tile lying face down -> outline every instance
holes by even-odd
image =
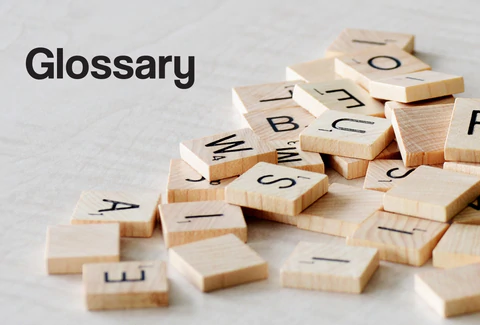
[[[385,118],[391,119],[392,115],[394,109],[399,108],[407,108],[422,109],[428,106],[448,104],[452,104],[452,108],[453,110],[453,105],[455,101],[455,96],[446,96],[444,97],[432,99],[415,102],[409,103],[402,103],[395,101],[389,101],[385,102],[384,108]]]

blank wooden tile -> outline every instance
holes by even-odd
[[[208,292],[268,278],[268,264],[258,254],[234,235],[229,234],[222,236],[174,247],[169,250],[169,262],[196,287],[203,292]]]
[[[444,317],[448,317],[480,311],[480,283],[478,279],[480,275],[480,264],[476,264],[457,268],[442,270],[435,270],[421,273],[415,275],[415,291],[440,315]]]
[[[398,182],[406,177],[415,170],[415,168],[405,167],[401,160],[374,160],[369,163],[365,179],[364,188],[366,189],[380,191],[385,192],[389,190],[395,186]]]
[[[333,169],[328,167],[327,166],[325,173],[329,178],[329,184],[337,183],[350,186],[356,187],[362,189],[363,187],[364,181],[364,177],[349,180],[345,178]]]
[[[303,229],[337,236],[346,237],[352,235],[362,222],[377,211],[382,209],[383,205],[382,201],[383,197],[383,193],[376,191],[365,190],[357,187],[334,183],[330,185],[327,194],[315,202],[301,213],[297,218],[297,227]]]
[[[127,309],[167,306],[169,302],[168,295],[168,283],[166,271],[166,263],[162,261],[134,261],[130,262],[86,264],[83,267],[83,283],[86,300],[86,305],[88,310]]]
[[[420,266],[430,259],[432,255],[432,251],[442,236],[448,228],[448,224],[381,211],[378,211],[362,223],[355,233],[347,238],[348,245],[378,248],[380,259],[392,262]]]
[[[461,173],[468,174],[480,177],[480,162],[479,164],[475,163],[461,162],[444,162],[443,167],[443,169]]]
[[[221,236],[229,233],[233,233],[244,242],[247,242],[247,226],[241,208],[221,201],[205,201],[201,202],[187,202],[167,204],[163,204],[159,206],[164,240],[167,248],[209,238]]]
[[[375,160],[386,159],[401,159],[401,155],[400,150],[396,141],[394,140],[378,155],[375,158]]]
[[[464,92],[464,82],[463,77],[443,73],[435,71],[426,70],[424,71],[414,72],[372,81],[370,84],[370,95],[375,98],[406,103],[446,96],[458,93]]]
[[[297,218],[296,216],[292,216],[271,212],[265,211],[249,208],[242,208],[243,211],[245,216],[253,217],[267,220],[285,224],[296,226],[297,224]]]
[[[379,47],[375,47],[335,58],[335,70],[337,74],[345,78],[351,79],[364,88],[368,90],[371,81],[418,71],[429,70],[430,66],[408,53],[395,46],[389,45]]]
[[[369,161],[363,159],[353,158],[331,155],[325,155],[326,160],[327,164],[345,178],[351,180],[349,179],[354,179],[366,176]]]
[[[414,35],[408,34],[382,31],[355,29],[345,28],[331,45],[327,48],[326,55],[328,57],[339,56],[345,54],[375,47],[375,48],[379,47],[380,48],[387,45],[393,45],[407,52],[412,53],[414,49]]]
[[[360,159],[373,160],[383,150],[390,144],[394,137],[393,130],[390,121],[382,118],[361,115],[357,114],[329,110],[321,115],[300,134],[300,142],[302,150],[322,153]]]
[[[289,66],[286,69],[286,80],[292,81],[301,80],[308,82],[320,82],[338,79],[342,78],[335,74],[335,63],[334,58],[323,58],[314,60],[300,63]]]
[[[447,104],[451,104],[453,110],[453,104],[455,101],[455,96],[445,96],[438,98],[409,103],[402,103],[395,101],[389,101],[385,102],[384,109],[385,116],[387,119],[391,119],[393,109],[398,108],[408,108],[423,109],[424,106],[440,105]]]
[[[444,222],[448,221],[462,210],[477,197],[480,190],[480,178],[428,166],[420,166],[413,172],[386,193],[384,199],[384,210],[397,213],[433,220]]]
[[[317,173],[276,165],[265,163],[259,163],[226,187],[225,198],[226,202],[244,207],[250,208],[293,216],[297,215],[315,201],[327,192],[328,186],[328,177],[324,174]]]
[[[265,141],[256,136],[252,130],[247,128],[197,139],[193,140],[184,141],[180,143],[180,153],[183,160],[209,181],[228,178],[240,175],[261,161],[273,163],[277,163],[277,156],[275,148]]]
[[[276,140],[270,142],[277,150],[278,161],[278,165],[309,171],[320,173],[325,173],[325,166],[321,155],[317,153],[307,152],[300,149],[300,140]]]
[[[427,165],[440,164],[444,162],[444,150],[452,109],[449,103],[444,105],[426,106],[421,109],[401,108],[394,109],[392,117],[392,123],[395,133],[396,138],[405,166],[412,167],[422,165]]]
[[[452,219],[453,223],[466,224],[476,225],[480,225],[480,196],[479,196],[472,202],[468,204],[469,205]]]
[[[370,97],[368,92],[351,80],[347,79],[342,79],[316,83],[308,83],[295,85],[293,99],[301,106],[310,112],[313,116],[317,117],[327,110],[333,110],[380,117],[384,117],[384,107],[383,103]]]
[[[48,226],[47,232],[45,256],[47,265],[47,272],[50,274],[62,274],[81,273],[83,264],[89,263],[110,262],[118,262],[120,255],[120,226],[116,223],[111,223],[107,224],[75,225],[64,225]]]
[[[452,224],[433,251],[433,266],[443,268],[453,268],[475,263],[480,263],[480,246],[477,241],[480,237],[480,227],[476,225],[462,224]]]
[[[83,191],[71,219],[71,224],[108,223],[120,223],[120,236],[125,237],[151,237],[154,229],[157,213],[157,206],[160,200],[160,195],[153,191],[124,192],[104,191]]]
[[[360,247],[350,247],[342,245],[337,245],[318,243],[300,242],[296,247],[294,251],[288,258],[280,270],[280,280],[282,287],[302,289],[352,293],[361,293],[364,289],[371,277],[377,269],[379,265],[378,251],[376,249]]]
[[[270,141],[283,139],[284,140],[297,140],[300,133],[311,123],[315,120],[315,117],[306,110],[300,107],[292,107],[288,108],[281,108],[266,110],[250,112],[244,115],[247,122],[256,135],[262,139]]]

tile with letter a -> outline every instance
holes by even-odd
[[[345,178],[349,180],[364,177],[366,174],[369,162],[368,160],[353,158],[331,155],[326,155],[327,164]]]
[[[460,173],[468,174],[473,175],[480,177],[480,163],[476,163],[458,162],[445,162],[443,165],[443,169],[448,170],[454,171]]]
[[[83,264],[89,263],[112,262],[118,262],[120,257],[120,226],[116,223],[110,223],[108,224],[70,225],[63,225],[49,226],[47,229],[47,234],[45,255],[48,274],[64,274],[81,273]]]
[[[277,154],[275,148],[267,142],[262,140],[249,128],[234,131],[192,140],[184,141],[180,143],[180,154],[183,160],[209,181],[212,181],[237,176],[242,174],[259,162],[277,163]]]
[[[365,179],[364,188],[366,189],[380,191],[385,192],[389,190],[394,187],[399,180],[403,179],[413,172],[416,169],[414,168],[405,167],[401,160],[377,160],[377,159],[370,162],[368,166],[367,173]]]
[[[377,248],[379,251],[380,259],[392,262],[420,266],[430,259],[432,255],[432,251],[442,236],[448,228],[448,224],[422,219],[421,219],[382,211],[378,211],[362,223],[355,233],[347,238],[347,245],[370,247]]]
[[[327,192],[328,186],[328,177],[324,174],[317,173],[276,165],[265,163],[259,163],[226,187],[225,198],[226,202],[240,206],[292,216],[297,215],[315,201]]]
[[[462,174],[429,166],[420,166],[413,172],[386,193],[384,197],[384,210],[386,211],[433,220],[444,222],[448,221],[462,210],[477,197],[480,190],[480,178],[474,176]]]
[[[391,119],[392,113],[394,109],[399,108],[409,108],[422,109],[426,106],[440,105],[447,104],[451,104],[453,110],[453,104],[455,101],[455,97],[451,96],[445,96],[443,97],[410,103],[402,103],[395,101],[389,101],[385,102],[384,108],[385,118]]]
[[[480,263],[480,246],[478,243],[480,236],[480,226],[467,224],[452,224],[433,251],[433,266],[443,268],[453,268],[476,263]]]
[[[325,166],[322,158],[320,154],[316,153],[308,152],[301,150],[299,140],[277,140],[269,142],[277,149],[278,165],[282,166],[289,167],[320,173],[325,173]]]
[[[360,159],[372,160],[383,150],[390,144],[394,137],[394,133],[390,121],[382,118],[361,115],[357,114],[328,110],[321,115],[300,134],[300,142],[302,150],[322,153]]]
[[[306,82],[320,82],[333,80],[342,78],[335,74],[335,65],[334,58],[323,58],[310,61],[296,64],[286,67],[286,80],[294,81],[297,80],[302,80]]]
[[[336,292],[355,293],[361,293],[374,273],[378,269],[379,263],[378,251],[374,248],[356,247],[318,243],[300,242],[281,268],[280,271],[280,280],[282,287]]]
[[[466,224],[476,225],[480,226],[480,195],[463,210],[457,215],[453,218],[453,223]]]
[[[166,270],[166,263],[162,261],[133,261],[129,262],[84,264],[83,268],[83,283],[86,300],[86,305],[88,310],[100,310],[123,309],[155,307],[168,306],[169,302],[169,291]]]
[[[164,240],[167,248],[209,238],[216,237],[230,233],[234,234],[244,242],[247,242],[247,226],[241,208],[221,201],[202,201],[198,202],[187,202],[167,204],[163,204],[159,206]]]
[[[169,262],[196,287],[203,292],[207,292],[265,279],[268,277],[268,266],[266,261],[261,258],[258,254],[234,235],[228,234],[223,236],[208,239],[170,248],[169,251]]]
[[[335,80],[319,83],[308,83],[296,85],[294,89],[293,99],[302,107],[309,111],[313,116],[317,117],[327,110],[333,110],[380,117],[384,117],[384,105],[379,101],[370,97],[369,93],[352,81],[348,79]]]
[[[345,78],[351,79],[367,90],[369,90],[370,83],[371,81],[418,71],[429,70],[430,66],[408,53],[395,46],[387,45],[380,47],[376,47],[349,54],[335,59],[335,69],[336,73]]]
[[[269,140],[267,141],[283,139],[286,140],[294,139],[298,139],[299,134],[311,123],[315,120],[315,117],[306,110],[300,107],[290,107],[250,112],[244,115],[244,117],[251,128],[257,136],[264,140]]]
[[[151,237],[154,229],[157,213],[157,206],[160,200],[160,195],[153,191],[124,192],[102,191],[83,191],[77,204],[71,219],[71,224],[108,223],[120,223],[120,235],[123,237]]]

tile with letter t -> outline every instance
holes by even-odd
[[[416,168],[405,167],[401,160],[374,160],[369,163],[365,179],[364,188],[366,189],[380,191],[385,192],[394,187],[399,180],[403,179],[413,172]]]
[[[380,259],[392,262],[420,266],[430,259],[432,255],[432,251],[449,226],[448,224],[391,213],[382,211],[378,211],[362,223],[355,233],[347,238],[347,245],[370,247],[377,248],[379,251]]]
[[[259,163],[226,187],[225,198],[226,202],[240,206],[292,216],[297,215],[315,201],[327,192],[328,186],[328,177],[324,174],[317,173],[276,165],[265,163]]]
[[[157,213],[157,206],[160,200],[160,195],[153,191],[124,192],[102,191],[83,191],[77,204],[71,219],[71,224],[108,223],[116,222],[120,224],[120,235],[123,237],[151,237],[154,229]]]
[[[300,144],[299,140],[277,140],[269,142],[277,149],[278,165],[282,166],[289,167],[320,173],[325,173],[325,166],[321,155],[317,153],[307,152],[300,149]]]
[[[209,238],[216,237],[226,234],[232,233],[239,237],[243,242],[247,242],[247,226],[241,208],[221,201],[200,201],[198,202],[188,202],[165,204],[159,205],[163,235],[165,242],[167,248]]]
[[[197,139],[184,141],[180,143],[180,154],[182,159],[209,181],[212,181],[237,176],[242,174],[259,162],[277,163],[277,154],[275,148],[267,142],[260,139],[251,129],[246,128],[238,130]]]
[[[452,219],[453,223],[466,224],[476,225],[480,226],[480,195],[463,210]]]
[[[291,65],[286,68],[286,80],[302,80],[306,82],[320,82],[333,80],[342,78],[335,74],[335,65],[334,58],[323,58]]]
[[[135,261],[131,262],[107,263],[84,264],[83,268],[83,283],[86,300],[86,305],[88,310],[100,310],[123,309],[155,307],[168,306],[169,302],[168,287],[168,283],[166,271],[166,263],[162,261]]]
[[[385,117],[390,120],[394,109],[399,108],[408,108],[423,109],[423,107],[428,106],[448,104],[452,104],[452,108],[453,110],[453,105],[455,101],[455,97],[449,96],[415,102],[411,103],[402,103],[395,101],[389,101],[385,102],[384,109]]]
[[[335,245],[318,243],[300,242],[281,268],[280,271],[280,279],[282,287],[313,290],[352,293],[361,293],[379,266],[378,250],[372,248],[356,247],[350,247],[342,245]]]

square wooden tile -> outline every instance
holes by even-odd
[[[349,180],[364,177],[366,174],[369,162],[368,160],[353,158],[331,155],[324,155],[328,166],[332,168],[345,178]]]
[[[401,155],[400,150],[396,141],[397,140],[393,140],[380,154],[375,157],[375,160],[386,159],[401,159]]]
[[[297,216],[292,216],[271,212],[265,211],[249,208],[242,208],[243,212],[245,216],[258,218],[285,224],[296,226],[297,224]]]
[[[335,65],[334,58],[323,58],[291,65],[286,68],[286,80],[293,81],[298,80],[302,80],[306,82],[319,82],[340,79],[341,77],[335,74]]]
[[[391,119],[392,113],[394,109],[399,108],[408,108],[423,109],[424,106],[440,105],[447,104],[451,104],[453,110],[453,105],[455,101],[455,96],[445,96],[443,97],[425,100],[409,103],[402,103],[395,101],[389,101],[385,102],[384,109],[385,116],[387,119]]]
[[[479,196],[472,202],[468,204],[469,205],[452,219],[453,223],[466,224],[476,225],[480,225],[480,196]]]
[[[320,173],[325,173],[325,166],[322,158],[320,154],[318,153],[307,152],[300,149],[300,140],[276,140],[270,142],[277,150],[278,161],[278,165],[288,167],[309,171]]]
[[[337,183],[350,186],[356,187],[362,189],[363,187],[364,181],[364,177],[349,180],[345,178],[333,169],[328,167],[327,166],[325,173],[329,178],[329,184]]]
[[[433,251],[433,266],[443,268],[453,268],[475,263],[480,263],[480,246],[478,243],[480,236],[480,227],[476,225],[462,224],[452,224],[448,230]]]
[[[468,174],[480,177],[480,163],[456,162],[444,162],[443,167],[443,169],[448,170],[449,170],[460,173]]]
[[[402,160],[379,160],[375,159],[369,163],[365,179],[364,188],[366,189],[379,191],[386,192],[395,186],[397,182],[403,179],[413,172],[416,168],[405,167]]]

